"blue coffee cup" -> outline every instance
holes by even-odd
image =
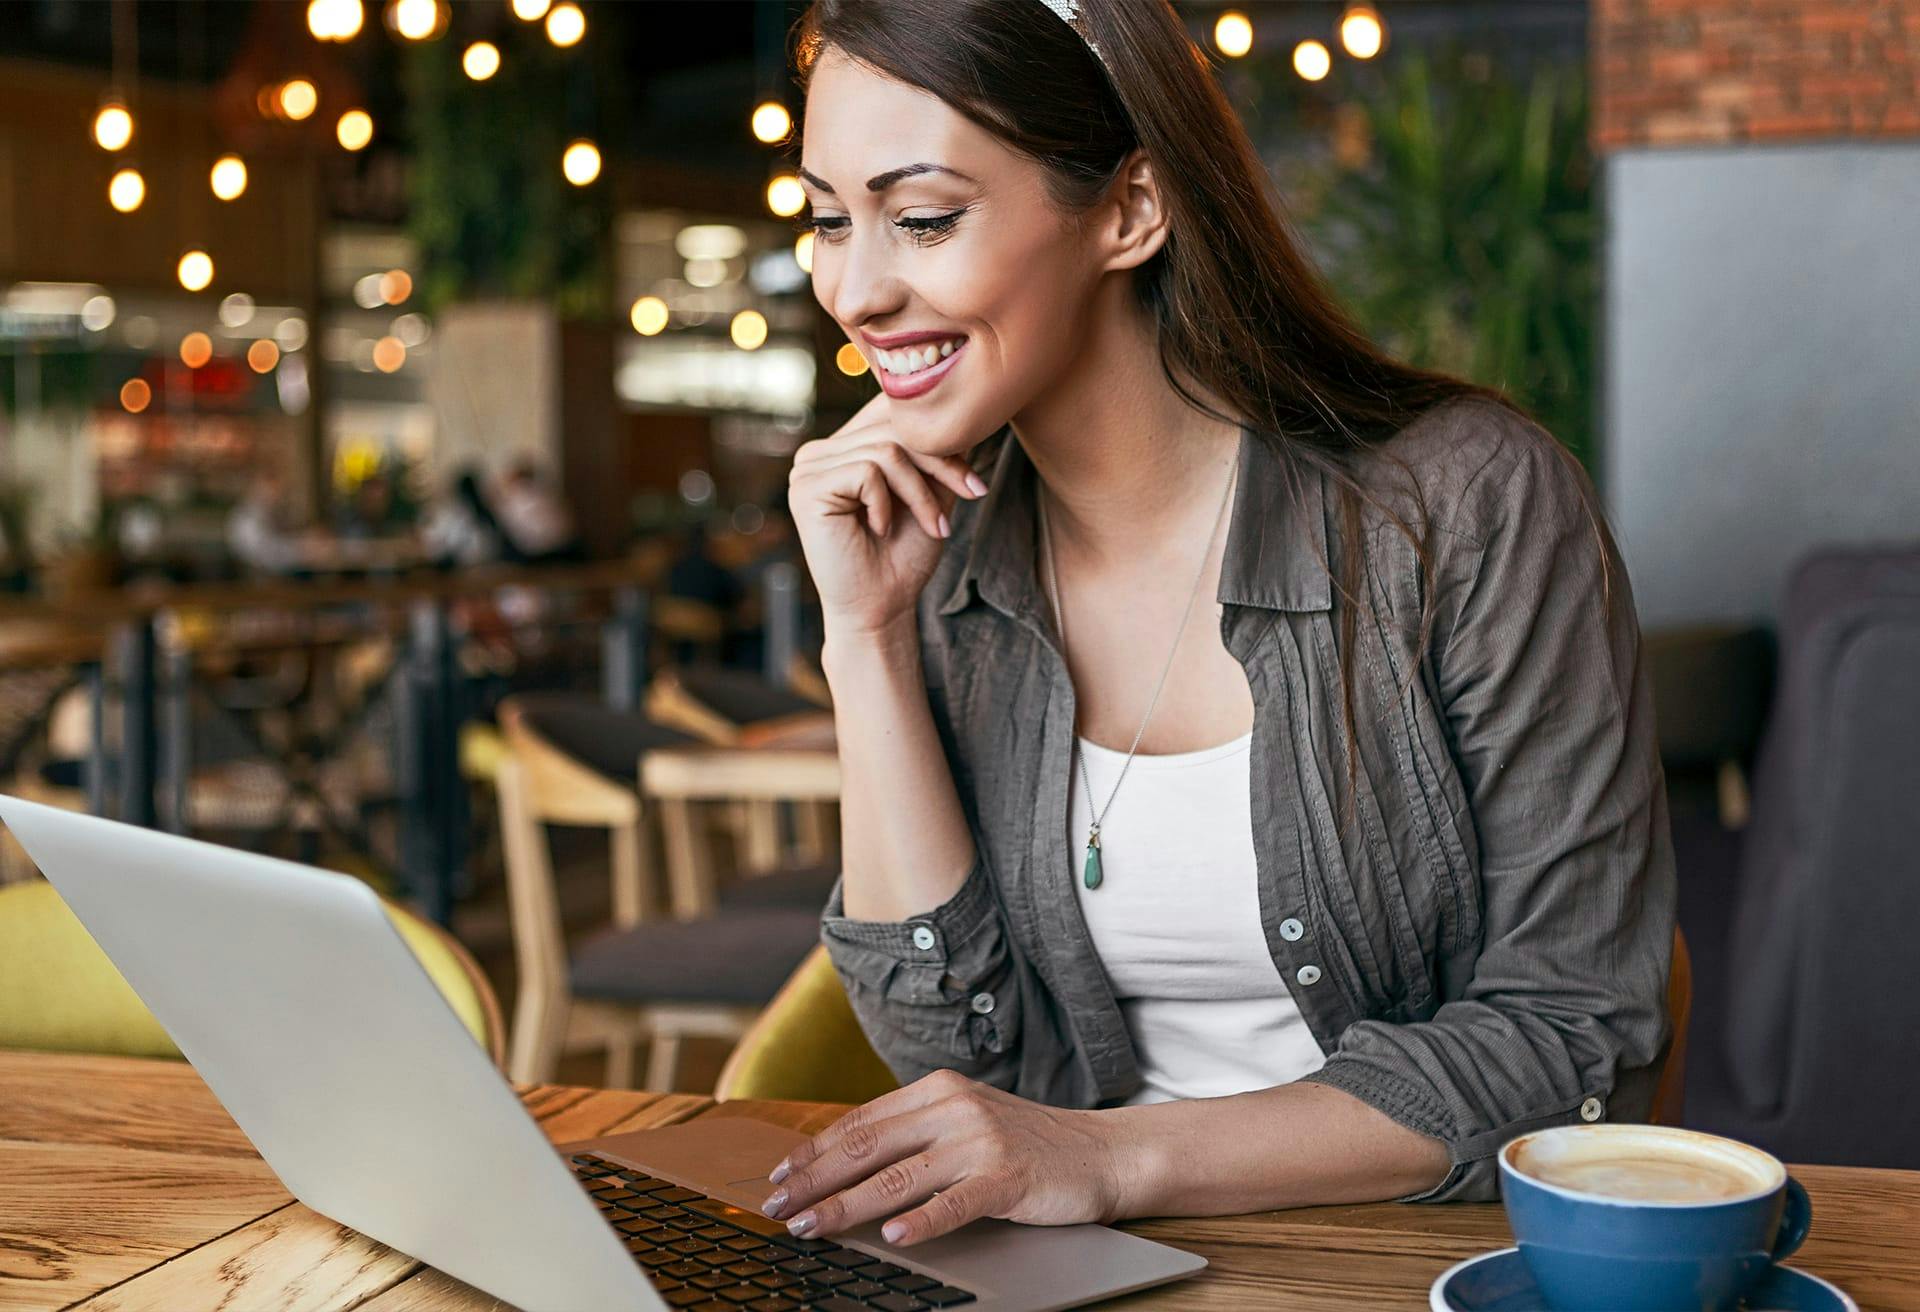
[[[1504,1206],[1522,1257],[1553,1312],[1660,1312],[1733,1308],[1773,1265],[1797,1250],[1810,1228],[1811,1208],[1806,1192],[1772,1155],[1737,1141],[1684,1129],[1620,1124],[1559,1126],[1521,1136],[1503,1146],[1498,1159]]]

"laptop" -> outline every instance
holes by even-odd
[[[907,1249],[886,1244],[874,1223],[826,1240],[796,1240],[758,1212],[772,1167],[806,1136],[766,1122],[721,1117],[554,1146],[431,981],[364,882],[279,860],[0,796],[0,816],[294,1196],[316,1211],[528,1312],[677,1308],[769,1312],[919,1312],[930,1307],[1002,1312],[1064,1308],[1182,1278],[1206,1266],[1204,1259],[1103,1226],[1036,1227],[987,1220]]]

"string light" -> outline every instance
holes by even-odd
[[[210,256],[202,250],[194,249],[185,253],[178,262],[177,275],[180,283],[187,291],[196,292],[203,290],[212,283],[215,271],[214,264]]]
[[[276,343],[268,338],[260,338],[251,343],[246,354],[247,363],[256,373],[263,374],[271,372],[279,362],[280,352]]]
[[[101,107],[96,114],[92,127],[93,138],[99,147],[109,152],[116,152],[126,147],[131,141],[134,130],[134,121],[129,109],[117,102],[109,102]]]
[[[768,328],[766,319],[757,311],[745,308],[734,315],[729,326],[729,334],[734,344],[741,349],[750,351],[758,348],[767,340]]]
[[[865,357],[852,342],[842,343],[835,355],[835,363],[842,374],[856,377],[867,372],[869,365]]]
[[[342,147],[351,152],[357,152],[369,144],[373,135],[374,125],[370,115],[364,109],[354,108],[343,113],[336,123],[336,137]]]
[[[790,217],[798,213],[805,204],[805,192],[798,178],[791,174],[779,174],[769,181],[765,195],[769,209],[777,216]]]
[[[526,22],[537,22],[549,12],[552,0],[512,0],[512,10],[516,18]]]
[[[207,333],[196,331],[187,335],[182,339],[179,350],[180,360],[191,369],[197,369],[207,364],[212,356],[212,345]]]
[[[130,213],[138,209],[144,201],[146,190],[143,177],[137,169],[125,168],[115,172],[109,183],[108,196],[112,208],[121,213]]]
[[[278,95],[279,110],[289,119],[295,121],[303,121],[315,111],[318,105],[318,93],[313,84],[305,79],[294,79],[281,86]]]
[[[811,276],[813,270],[813,263],[815,244],[815,234],[811,232],[802,232],[796,239],[794,247],[794,257],[801,270]]]
[[[475,81],[484,81],[492,77],[499,69],[501,61],[499,49],[490,42],[482,40],[470,44],[463,53],[462,62],[463,70],[469,78]]]
[[[1377,12],[1367,5],[1354,5],[1347,10],[1341,21],[1339,32],[1342,45],[1348,54],[1358,59],[1370,59],[1379,53],[1384,45],[1384,25]]]
[[[751,129],[756,139],[763,143],[774,144],[785,140],[793,128],[791,115],[784,105],[773,99],[761,103],[754,110],[751,117]]]
[[[602,161],[599,149],[590,141],[582,139],[572,143],[566,148],[562,162],[563,174],[569,182],[576,186],[588,186],[600,175]]]
[[[310,33],[317,40],[328,42],[348,42],[361,31],[364,21],[364,12],[361,0],[310,0],[307,11],[307,21]]]
[[[243,160],[236,155],[228,154],[215,161],[210,170],[210,186],[214,196],[223,201],[233,201],[243,194],[248,184],[248,171]]]
[[[1318,40],[1302,40],[1294,49],[1292,59],[1294,69],[1299,76],[1308,81],[1318,81],[1324,79],[1331,70],[1331,55],[1326,46]]]
[[[129,414],[139,414],[148,408],[152,398],[151,386],[142,379],[137,377],[127,380],[121,387],[119,393],[120,403]]]
[[[569,0],[554,6],[546,15],[545,28],[549,40],[557,47],[567,48],[576,44],[583,38],[586,28],[586,21],[583,11]]]
[[[669,308],[665,301],[658,297],[649,295],[635,299],[630,311],[630,320],[635,330],[642,335],[649,336],[657,335],[667,326],[669,319]]]
[[[1253,40],[1253,30],[1251,21],[1245,14],[1235,10],[1224,11],[1217,19],[1214,28],[1214,43],[1223,55],[1233,58],[1243,57],[1251,51]]]

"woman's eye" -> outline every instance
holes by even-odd
[[[845,232],[851,220],[845,215],[827,215],[811,214],[804,218],[800,225],[804,231],[814,232],[817,240],[834,241]]]
[[[944,214],[931,216],[904,216],[895,221],[897,226],[904,230],[918,243],[944,234],[951,230],[966,211],[964,207]]]

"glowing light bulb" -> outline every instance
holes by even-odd
[[[562,160],[563,174],[569,182],[576,186],[590,185],[600,174],[602,162],[599,150],[591,141],[582,139],[572,143],[567,147]]]
[[[196,249],[184,253],[178,262],[177,274],[180,284],[188,291],[197,292],[203,290],[212,283],[215,271],[214,263],[206,252]]]
[[[1302,40],[1294,49],[1292,59],[1294,69],[1299,76],[1308,81],[1318,81],[1324,79],[1331,70],[1331,55],[1326,46],[1318,40]]]
[[[108,193],[110,203],[115,210],[122,213],[130,213],[139,208],[144,201],[146,190],[143,177],[137,169],[127,168],[116,172],[110,181]]]
[[[797,177],[791,174],[780,174],[769,181],[766,190],[766,200],[769,208],[776,216],[789,217],[796,214],[804,207],[806,200],[804,189]]]
[[[210,184],[213,194],[222,201],[233,201],[245,192],[248,181],[248,171],[243,160],[236,155],[228,154],[215,161],[210,171]]]
[[[567,48],[576,44],[583,38],[586,28],[586,18],[578,5],[568,2],[563,2],[553,7],[546,15],[545,28],[549,40],[557,47]]]
[[[373,119],[365,110],[356,108],[343,113],[336,123],[336,137],[340,145],[348,151],[359,151],[370,143],[374,129]]]
[[[489,41],[475,41],[467,47],[462,56],[462,67],[467,76],[474,81],[484,81],[492,77],[499,69],[501,61],[499,49]]]
[[[649,295],[635,299],[630,311],[630,320],[635,330],[642,335],[650,336],[656,335],[665,329],[669,320],[669,308],[665,301],[658,297]]]
[[[790,134],[793,125],[790,113],[782,103],[770,100],[759,104],[752,113],[751,129],[756,139],[763,143],[772,144],[782,141]]]
[[[118,152],[130,143],[134,129],[134,121],[130,112],[124,105],[111,103],[104,106],[97,112],[92,128],[94,140],[101,148],[110,152]]]
[[[1250,20],[1245,14],[1235,10],[1229,10],[1222,13],[1216,21],[1214,29],[1214,43],[1223,55],[1233,58],[1243,57],[1251,51],[1253,39],[1253,28]]]

